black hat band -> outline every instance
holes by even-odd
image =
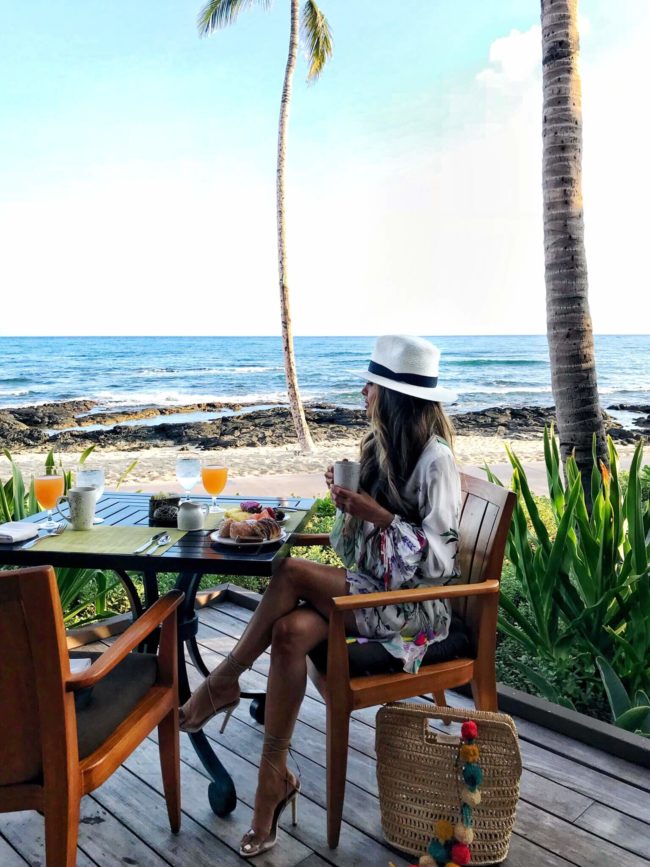
[[[436,388],[438,381],[438,376],[426,376],[409,373],[394,373],[391,369],[371,360],[368,367],[368,372],[378,375],[396,382],[427,388]]]

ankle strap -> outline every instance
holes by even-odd
[[[301,772],[300,767],[290,749],[291,742],[291,738],[275,736],[265,731],[261,757],[261,761],[272,767],[275,772],[284,779],[286,784],[289,785],[289,778],[288,773],[279,770],[273,760],[276,756],[286,760],[286,754],[289,753],[292,757],[297,766],[299,779]]]
[[[227,654],[225,661],[228,666],[232,669],[235,674],[240,675],[249,670],[250,666],[243,665],[236,660],[232,652]]]
[[[288,752],[290,748],[291,738],[281,737],[277,737],[265,731],[262,752],[262,756],[268,758],[268,756]]]

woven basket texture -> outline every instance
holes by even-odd
[[[516,729],[511,718],[503,714],[408,703],[391,703],[380,709],[377,716],[376,739],[377,771],[382,827],[387,841],[402,850],[419,856],[425,853],[432,838],[436,821],[443,819],[455,824],[461,820],[461,792],[464,787],[459,737],[432,729],[429,721],[452,721],[461,723],[470,718],[478,724],[476,744],[480,751],[479,764],[484,775],[480,787],[481,803],[473,809],[472,865],[487,865],[503,861],[507,855],[518,801],[521,759]]]

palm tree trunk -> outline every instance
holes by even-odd
[[[588,301],[588,285],[584,235],[582,188],[582,125],[580,80],[578,69],[579,37],[577,23],[577,0],[541,0],[543,68],[543,182],[545,270],[547,313],[547,329],[552,381],[563,462],[573,451],[582,475],[585,494],[589,497],[589,480],[592,464],[592,438],[596,433],[598,458],[608,463],[602,413],[599,405],[592,326]]]
[[[281,101],[278,138],[277,175],[277,207],[278,259],[282,336],[285,370],[290,407],[301,452],[312,452],[314,447],[299,393],[295,362],[287,270],[285,211],[285,173],[286,145],[289,109],[291,98],[293,76],[296,63],[299,35],[299,0],[291,0],[291,20],[289,49]]]

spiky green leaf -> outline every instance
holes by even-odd
[[[613,717],[616,719],[629,710],[631,706],[631,702],[626,690],[622,682],[609,663],[602,657],[598,657],[596,661],[606,691]]]
[[[93,444],[83,451],[79,459],[79,465],[83,465],[87,459],[96,447],[96,444]]]
[[[240,12],[257,5],[265,9],[270,8],[271,0],[210,0],[203,8],[199,14],[197,24],[200,35],[208,35],[218,29],[234,24]]]
[[[331,30],[327,20],[321,10],[313,0],[306,0],[302,8],[301,21],[302,36],[307,46],[309,64],[308,81],[316,81],[333,53],[333,42]]]

